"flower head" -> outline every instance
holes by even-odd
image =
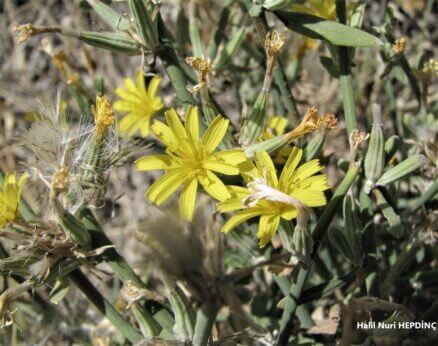
[[[60,32],[60,28],[54,27],[35,26],[29,23],[27,24],[17,25],[14,29],[14,31],[16,35],[16,41],[18,44],[23,43],[30,39],[31,37],[45,33],[52,32]]]
[[[160,97],[155,95],[159,86],[161,78],[157,76],[154,76],[147,87],[146,86],[143,74],[139,71],[137,73],[135,82],[129,78],[124,79],[124,89],[120,88],[116,88],[116,94],[121,98],[114,103],[114,110],[126,113],[119,123],[119,128],[121,133],[129,137],[134,135],[139,130],[142,137],[146,137],[149,133],[149,128],[151,117],[157,112],[162,109],[163,105]]]
[[[195,207],[198,184],[199,182],[205,191],[214,198],[220,201],[232,197],[227,188],[215,173],[219,173],[227,175],[235,175],[239,174],[238,164],[246,160],[243,150],[231,150],[214,152],[222,140],[227,130],[229,121],[220,116],[215,117],[200,141],[199,136],[199,119],[197,107],[190,107],[187,113],[184,126],[181,122],[175,110],[172,109],[166,112],[167,125],[159,121],[155,121],[151,127],[152,132],[167,146],[166,154],[146,156],[137,160],[136,165],[139,170],[154,170],[161,169],[167,172],[151,185],[146,194],[147,198],[152,202],[159,205],[166,201],[181,185],[183,186],[179,202],[179,210],[181,218],[191,221]]]
[[[96,137],[98,142],[101,142],[108,127],[114,124],[115,120],[115,116],[111,106],[111,103],[106,95],[100,96],[99,94],[96,98],[96,103],[92,107],[92,112],[94,116],[96,126],[95,131]]]
[[[229,186],[233,197],[218,204],[217,208],[220,212],[239,211],[228,220],[221,230],[226,233],[240,224],[252,218],[260,217],[259,229],[257,235],[260,247],[264,247],[272,238],[279,226],[281,219],[288,220],[295,218],[308,220],[309,208],[326,205],[326,199],[323,192],[329,188],[326,175],[322,174],[314,175],[322,169],[318,160],[312,160],[298,167],[300,161],[302,157],[302,150],[294,147],[279,177],[278,176],[273,161],[266,152],[259,152],[255,154],[255,166],[248,161],[240,165],[242,175],[247,182],[247,187]]]
[[[211,68],[211,59],[205,54],[203,54],[199,57],[188,57],[185,59],[186,63],[190,66],[197,72],[198,76],[198,84],[193,86],[188,86],[187,89],[193,93],[198,91],[206,84],[208,75],[210,74]]]
[[[266,51],[269,56],[275,56],[281,53],[283,47],[285,42],[285,35],[274,30],[272,33],[267,33],[265,40],[265,47]]]
[[[259,141],[267,140],[276,136],[280,136],[284,134],[289,123],[289,121],[287,118],[279,116],[273,116],[269,118],[268,117],[267,126],[264,132],[264,135],[259,138]],[[287,160],[292,149],[290,145],[286,145],[278,149],[273,157],[273,161],[278,164],[283,163]]]
[[[17,182],[15,173],[7,174],[4,179],[3,186],[0,186],[0,227],[4,227],[15,220],[17,216],[17,211],[21,193],[23,187],[28,177],[27,173],[23,174]]]
[[[321,128],[330,129],[334,129],[337,125],[337,119],[333,114],[329,113],[325,115],[321,116],[317,115],[319,109],[312,107],[307,110],[300,124],[293,130],[285,135],[291,140],[300,137],[305,134],[309,133]]]
[[[398,54],[402,54],[405,50],[407,42],[406,38],[402,37],[398,39],[397,39],[394,44],[393,47],[394,52],[398,55]]]

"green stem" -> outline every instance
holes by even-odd
[[[319,247],[322,238],[336,213],[339,209],[342,201],[358,174],[359,169],[357,165],[353,164],[350,167],[341,183],[337,188],[330,201],[324,210],[319,220],[312,233],[314,242],[314,247],[311,257],[314,258]],[[296,311],[299,299],[310,272],[310,266],[304,267],[301,263],[294,271],[294,279],[290,287],[289,295],[288,295],[285,307],[280,324],[280,329],[278,339],[278,345],[286,345],[290,336],[292,323],[292,319]]]
[[[114,273],[122,282],[131,281],[137,286],[141,288],[146,288],[146,286],[122,256],[118,253],[116,249],[112,248],[106,251],[102,256],[105,261],[110,267]],[[92,239],[93,248],[97,248],[110,245],[113,245],[110,239],[106,235],[91,211],[87,208],[82,208],[79,212],[79,216],[82,222],[90,234]],[[151,336],[157,335],[159,328],[157,321],[155,321],[149,312],[144,306],[138,304],[133,308],[133,312],[136,317],[141,315],[141,318],[136,318],[142,325],[142,329],[154,334],[150,335]]]
[[[189,103],[187,104],[197,105],[197,102],[192,95],[187,89],[188,82],[186,76],[171,42],[168,31],[160,14],[158,17],[158,26],[159,36],[161,43],[157,50],[157,54],[164,66],[164,67],[177,94],[178,99],[183,103]]]
[[[140,342],[143,338],[141,334],[118,313],[115,309],[100,293],[82,272],[78,268],[69,274],[69,277],[75,284],[95,306],[117,329],[122,335],[132,343]]]
[[[196,346],[203,346],[207,345],[211,332],[213,325],[215,321],[218,310],[217,308],[210,305],[210,304],[206,303],[197,311],[195,328],[194,332],[193,345]]]
[[[354,98],[354,90],[350,66],[349,49],[348,47],[338,47],[338,61],[340,76],[339,75],[340,82],[343,105],[345,120],[348,134],[349,136],[354,129],[357,129],[357,120],[355,103]],[[336,10],[339,23],[346,24],[346,4],[345,0],[336,0]]]

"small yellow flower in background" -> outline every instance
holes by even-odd
[[[124,89],[120,88],[116,88],[116,94],[121,98],[114,103],[114,110],[126,113],[119,122],[119,129],[122,135],[130,137],[137,133],[139,130],[142,137],[146,137],[149,133],[149,127],[151,118],[154,114],[162,109],[163,105],[160,96],[155,96],[161,80],[160,76],[154,76],[147,87],[146,86],[143,73],[139,71],[136,75],[136,82],[129,78],[124,79]]]
[[[336,18],[336,0],[308,0],[301,4],[293,4],[291,10],[295,12],[305,13],[321,17],[327,19],[332,20]]]
[[[329,189],[326,174],[317,174],[322,168],[319,164],[319,160],[313,160],[298,166],[303,154],[301,149],[294,147],[279,177],[278,176],[273,161],[266,152],[255,153],[255,166],[248,161],[240,165],[242,175],[247,183],[247,187],[233,186],[227,186],[234,197],[218,204],[217,209],[221,212],[239,211],[230,218],[222,228],[223,233],[227,233],[240,224],[252,218],[260,217],[260,221],[257,236],[260,241],[258,246],[263,247],[271,240],[279,226],[281,219],[288,220],[295,218],[300,218],[300,214],[305,213],[307,208],[323,206],[326,202],[324,191]]]
[[[284,117],[278,116],[272,116],[268,118],[267,124],[267,128],[265,131],[265,139],[267,139],[284,134],[287,126],[289,123],[288,119]]]
[[[226,132],[230,121],[218,115],[206,130],[202,140],[199,139],[199,117],[197,107],[190,107],[187,113],[184,126],[173,108],[166,112],[167,125],[159,121],[154,121],[151,127],[152,132],[167,146],[166,154],[146,156],[137,160],[136,165],[139,170],[166,170],[165,174],[152,184],[146,193],[146,197],[155,204],[160,205],[168,199],[181,185],[183,186],[179,201],[179,212],[182,219],[191,221],[195,207],[198,183],[202,185],[204,191],[217,200],[222,201],[232,197],[227,188],[214,172],[229,175],[239,175],[238,164],[246,160],[244,153],[239,149],[215,152]]]
[[[28,174],[26,173],[23,174],[17,182],[15,173],[11,173],[6,175],[4,179],[3,186],[0,186],[0,228],[7,225],[16,219],[18,206],[22,189],[25,183],[28,178]]]
[[[315,50],[320,46],[321,42],[322,41],[317,40],[307,37],[301,35],[301,42],[295,54],[296,58],[302,58],[306,52],[310,51]]]
[[[115,120],[115,116],[111,106],[111,103],[106,95],[101,96],[97,94],[96,99],[96,103],[92,107],[92,112],[94,116],[96,128],[95,127],[96,141],[101,142],[103,138],[108,127],[114,124]]]
[[[271,116],[267,122],[267,127],[264,132],[264,136],[261,136],[260,141],[266,140],[272,138],[276,136],[280,136],[284,134],[289,123],[288,119],[284,117],[278,116]],[[279,164],[284,163],[289,155],[293,147],[286,145],[278,149],[275,154],[273,158],[273,162]]]

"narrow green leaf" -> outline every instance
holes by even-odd
[[[369,193],[371,189],[375,186],[375,182],[381,177],[383,171],[384,165],[384,139],[383,134],[381,114],[381,110],[380,105],[374,104],[373,107],[373,122],[368,149],[366,154],[364,163],[365,175],[367,179],[365,183],[364,189],[366,193]]]
[[[255,103],[252,111],[247,121],[244,125],[242,129],[242,135],[240,139],[242,145],[246,146],[255,143],[261,132],[263,128],[266,121],[267,112],[269,104],[269,94],[263,90],[258,96]]]
[[[376,199],[376,203],[386,220],[388,221],[389,225],[388,231],[392,234],[397,238],[402,237],[404,232],[401,222],[400,218],[392,207],[388,202],[385,197],[380,190],[374,188],[373,192]]]
[[[130,38],[126,35],[122,33],[103,32],[99,32],[83,31],[71,36],[75,36],[82,41],[93,46],[101,48],[117,53],[132,55],[138,55],[141,53],[141,49],[140,44]]]
[[[101,18],[115,31],[127,31],[130,29],[130,25],[129,21],[116,11],[112,8],[104,3],[98,0],[87,0],[88,3]]]
[[[400,137],[396,135],[394,135],[390,137],[385,141],[384,149],[385,153],[385,162],[387,162],[393,157],[397,150],[400,142]]]
[[[129,0],[129,6],[132,14],[135,20],[138,32],[142,39],[144,44],[150,49],[154,52],[158,42],[158,34],[157,27],[150,15],[146,6],[146,3],[142,0]]]
[[[424,155],[417,154],[410,157],[401,162],[397,165],[388,169],[380,178],[375,184],[379,186],[384,186],[397,181],[412,173],[421,167],[427,161]]]
[[[213,63],[213,69],[216,71],[226,68],[229,64],[241,45],[245,36],[246,28],[241,28],[235,32],[231,38],[227,43],[222,51],[221,50],[217,57]]]
[[[319,17],[310,14],[298,13],[287,11],[277,11],[274,12],[285,25],[291,30],[312,38],[324,40],[334,45],[341,46],[357,47],[368,46],[373,46],[382,44],[382,42],[376,37],[362,30],[345,25]]]
[[[67,294],[69,290],[70,286],[69,280],[65,277],[61,277],[56,280],[56,281],[54,286],[49,295],[50,300],[53,304],[57,304],[62,300],[64,299]]]

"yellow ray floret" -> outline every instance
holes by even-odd
[[[17,216],[17,211],[21,193],[23,187],[28,177],[27,173],[23,174],[17,182],[15,173],[7,174],[4,179],[3,186],[0,186],[0,228],[4,227],[15,220]]]
[[[281,219],[290,220],[299,216],[301,205],[305,208],[322,206],[326,204],[324,192],[328,187],[326,174],[317,174],[322,168],[317,160],[310,161],[299,166],[302,156],[302,150],[297,148],[293,147],[280,175],[278,177],[272,158],[265,152],[255,153],[255,165],[250,161],[240,164],[241,174],[247,183],[247,187],[232,186],[228,187],[232,197],[218,204],[217,208],[220,212],[239,211],[228,220],[221,230],[226,233],[245,221],[260,216],[258,235],[260,248],[265,246],[272,238],[278,228]]]
[[[233,175],[239,175],[238,165],[247,159],[242,150],[236,149],[217,152],[217,148],[221,142],[227,130],[229,121],[220,116],[216,117],[212,122],[201,139],[199,135],[199,117],[197,107],[189,107],[184,124],[180,120],[175,110],[171,109],[165,113],[167,124],[155,120],[151,127],[152,132],[162,141],[167,148],[165,154],[146,156],[137,160],[136,165],[139,170],[165,170],[166,173],[153,183],[147,191],[146,196],[150,201],[158,205],[164,202],[182,185],[182,189],[179,201],[179,209],[180,217],[188,221],[192,219],[195,208],[197,191],[199,183],[205,192],[219,201],[223,201],[231,197],[231,193],[216,174]]]
[[[116,93],[120,99],[114,103],[114,110],[119,111],[125,114],[119,123],[119,129],[121,134],[129,137],[139,132],[142,137],[146,137],[149,133],[149,129],[151,118],[154,114],[162,109],[163,105],[160,97],[156,95],[161,79],[159,76],[154,76],[146,88],[143,72],[137,72],[135,83],[131,78],[126,78],[124,81],[124,89],[120,88],[116,88]]]

